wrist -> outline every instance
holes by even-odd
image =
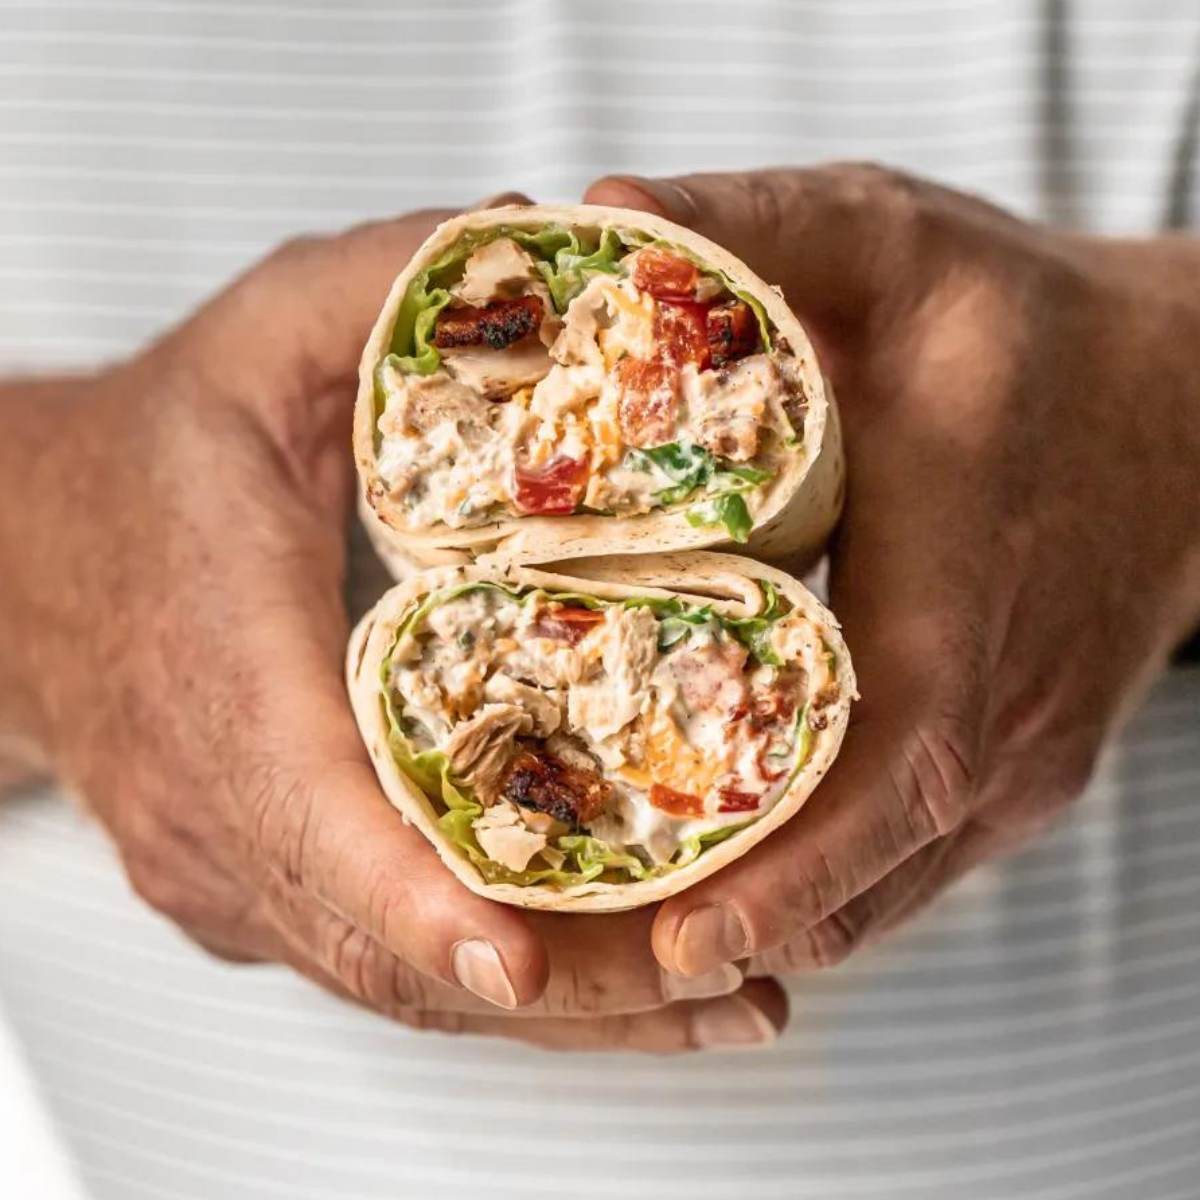
[[[90,377],[61,377],[11,380],[0,385],[0,575],[5,581],[0,591],[0,783],[46,773],[51,765],[49,721],[42,688],[58,644],[69,636],[62,626],[58,601],[69,588],[70,551],[65,543],[66,527],[63,517],[70,517],[71,497],[64,490],[64,434],[82,401],[78,398],[91,383]]]

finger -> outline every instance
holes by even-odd
[[[527,205],[535,203],[532,199],[523,193],[516,191],[504,191],[490,196],[468,207],[468,211],[477,211],[516,205]]]
[[[735,992],[743,983],[742,973],[730,965],[691,980],[664,972],[649,950],[649,915],[632,924],[622,918],[636,914],[620,914],[614,918],[591,918],[586,927],[577,922],[540,922],[549,957],[549,979],[543,994],[531,1003],[512,1010],[513,1017],[590,1018],[652,1010],[678,1000],[710,998]],[[275,887],[270,898],[280,933],[291,940],[279,959],[295,964],[299,955],[326,975],[337,979],[346,992],[379,1011],[390,1013],[398,1009],[481,1014],[495,1011],[495,1000],[424,974],[316,900]]]
[[[886,930],[889,918],[932,880],[940,879],[942,865],[960,833],[938,839],[915,854],[872,886],[811,928],[804,929],[784,943],[757,956],[750,965],[748,974],[788,975],[837,966],[858,949],[878,938]],[[928,894],[937,889],[935,883]]]
[[[798,814],[743,858],[663,904],[652,931],[656,955],[666,968],[692,974],[779,946],[821,922],[931,842],[955,830],[967,816],[974,797],[982,724],[996,642],[994,606],[999,592],[987,554],[974,531],[981,527],[968,496],[950,505],[934,479],[904,504],[850,510],[833,564],[833,601],[853,651],[863,698],[855,708],[839,761]]]
[[[690,227],[733,252],[770,281],[782,286],[791,304],[813,319],[845,320],[863,314],[876,293],[879,280],[895,276],[895,261],[907,248],[895,229],[911,210],[916,182],[895,172],[865,164],[835,164],[813,168],[772,168],[742,172],[697,174],[657,179],[611,175],[592,184],[585,193],[584,201],[650,211]]]
[[[365,948],[374,942],[422,975],[468,991],[504,1009],[530,1003],[544,991],[548,970],[545,948],[521,912],[474,895],[445,867],[424,837],[401,818],[381,796],[375,776],[358,751],[351,757],[346,751],[358,735],[341,709],[332,705],[324,717],[327,730],[340,732],[342,745],[327,758],[303,760],[288,784],[269,786],[258,802],[256,841],[260,852],[272,869],[282,895],[293,900],[288,916],[316,962],[342,979],[352,974],[365,959]],[[342,921],[312,921],[307,904],[311,898]]]
[[[248,376],[239,381],[243,386],[270,387],[288,396],[313,396],[354,380],[364,344],[391,285],[421,243],[439,223],[457,214],[455,209],[435,209],[363,224],[339,234],[297,237],[286,242],[207,303],[180,332],[169,335],[157,350],[168,352],[184,349],[191,357],[224,367],[235,361]]]
[[[703,1050],[722,1051],[760,1048],[774,1043],[787,1021],[787,996],[779,985],[770,979],[747,982],[738,994],[707,1000],[682,1001],[649,1012],[575,1020],[550,1018],[528,1020],[435,1012],[408,1015],[408,1022],[421,1028],[508,1038],[551,1050],[628,1052],[674,1054]]]

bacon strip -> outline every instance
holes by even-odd
[[[759,333],[757,321],[749,305],[740,300],[710,308],[706,315],[706,327],[707,343],[713,367],[719,367],[752,353],[757,349]]]
[[[702,816],[704,811],[704,802],[702,797],[677,791],[654,782],[651,787],[649,797],[651,805],[672,816],[684,818]]]
[[[611,799],[611,786],[596,772],[569,765],[548,751],[525,748],[516,755],[509,766],[501,788],[503,797],[524,808],[547,814],[572,828],[585,825],[603,811]]]
[[[564,642],[573,646],[579,643],[592,627],[604,622],[604,611],[588,609],[580,606],[552,603],[540,612],[531,626],[531,632],[536,636]]]
[[[466,306],[443,309],[436,323],[433,344],[440,349],[486,345],[493,349],[501,350],[526,336],[540,325],[544,309],[542,300],[536,296],[524,296],[513,299],[494,301],[482,307]]]

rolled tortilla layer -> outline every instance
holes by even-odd
[[[856,686],[850,658],[834,618],[801,584],[780,570],[731,555],[693,552],[577,560],[568,576],[515,565],[430,568],[398,584],[363,618],[349,641],[346,680],[361,733],[388,800],[428,838],[449,868],[474,892],[527,908],[582,912],[619,911],[662,900],[739,857],[796,813],[831,766],[842,740]]]
[[[580,205],[509,207],[466,213],[438,227],[396,279],[362,354],[354,429],[361,513],[374,544],[397,579],[430,565],[548,563],[606,553],[653,553],[742,543],[752,555],[798,573],[817,557],[841,510],[844,468],[836,409],[808,337],[780,294],[719,245],[661,218],[630,210]],[[633,262],[647,251],[696,269],[681,300],[669,278],[635,286]],[[609,503],[619,479],[647,489],[638,504]],[[758,409],[766,377],[788,397]],[[589,394],[581,377],[596,369],[606,379]],[[528,471],[536,498],[522,497],[521,471]],[[474,453],[481,469],[464,467]]]

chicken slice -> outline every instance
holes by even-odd
[[[515,748],[517,734],[530,732],[533,720],[522,708],[506,703],[484,704],[472,718],[455,725],[443,746],[452,773],[473,788],[485,803],[498,795],[506,768]]]
[[[685,383],[688,392],[687,423],[694,432],[695,440],[714,454],[738,462],[746,462],[758,452],[760,431],[769,398],[775,395],[783,396],[783,384],[773,363],[763,354],[742,359],[728,369],[701,372]]]
[[[491,676],[484,685],[483,694],[486,701],[518,707],[527,714],[532,722],[531,731],[537,737],[545,738],[555,732],[561,724],[561,710],[557,697],[541,689],[519,681],[506,674],[498,673]]]
[[[472,390],[440,369],[429,376],[411,375],[394,377],[398,384],[389,397],[387,407],[379,421],[379,430],[382,436],[426,434],[439,425],[450,422],[468,427],[485,419],[486,409]]]
[[[547,846],[546,834],[530,831],[522,821],[515,806],[507,803],[499,803],[490,807],[472,823],[472,828],[481,848],[489,858],[513,871],[522,871],[527,868],[531,859]]]

